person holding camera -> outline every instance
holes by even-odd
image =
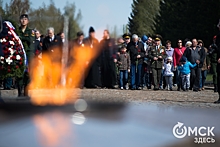
[[[210,61],[210,66],[211,70],[213,73],[213,80],[214,88],[214,92],[218,92],[217,79],[217,62],[216,57],[217,59],[217,54],[218,48],[216,44],[216,36],[217,38],[216,34],[213,38],[213,44],[210,45],[208,50],[208,54]]]

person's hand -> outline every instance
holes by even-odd
[[[117,61],[117,59],[114,59],[115,64]]]
[[[162,57],[163,56],[159,56],[157,57],[161,59]]]
[[[209,70],[211,66],[207,66],[208,70]]]
[[[197,62],[195,63],[200,64],[200,61],[198,60],[195,61]]]
[[[129,74],[130,73],[130,69],[128,69]]]
[[[138,54],[137,58],[141,58],[140,54],[139,56]]]
[[[152,58],[155,60],[158,60],[158,58],[156,57]]]
[[[118,55],[120,55],[120,52],[117,52]]]
[[[218,60],[218,63],[220,63],[220,57]]]
[[[177,67],[178,66],[173,67],[176,69]]]

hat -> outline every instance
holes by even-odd
[[[89,33],[95,32],[94,28],[91,26],[89,29]]]
[[[187,60],[188,59],[184,56],[182,56],[182,59],[181,57],[180,62],[186,62]]]
[[[157,37],[156,39],[155,37],[155,41],[161,41],[161,39]]]
[[[190,45],[191,47],[192,43],[191,41],[187,41],[185,45],[185,46]]]
[[[148,37],[145,35],[143,35],[141,39],[144,43],[145,42],[148,40]]]
[[[198,40],[198,45],[200,43],[204,44],[202,40]]]
[[[157,33],[154,37],[154,40],[157,41],[161,41],[162,40],[162,36],[158,34]]]
[[[170,56],[166,58],[168,59],[166,60],[171,60],[172,62],[172,57]]]
[[[80,32],[77,32],[77,37],[84,35],[82,31],[78,31]]]
[[[20,19],[26,18],[29,19],[28,15],[26,14],[22,14],[20,17]]]
[[[130,39],[130,35],[127,33],[125,33],[122,37],[125,39]]]

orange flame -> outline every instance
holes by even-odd
[[[29,91],[28,93],[31,98],[33,104],[42,106],[47,105],[63,105],[67,103],[74,102],[79,96],[80,90],[75,88],[80,86],[81,82],[83,81],[90,66],[93,60],[97,55],[99,49],[95,49],[87,47],[83,44],[78,48],[71,49],[70,55],[70,59],[73,59],[69,66],[62,70],[61,58],[62,60],[62,52],[59,48],[55,48],[49,53],[43,53],[41,61],[37,57],[32,61],[30,74],[31,80],[29,87]],[[63,74],[65,75],[65,79],[66,83],[64,86],[61,81]]]
[[[70,119],[62,114],[58,112],[52,112],[54,113],[49,113],[41,115],[35,115],[33,119],[33,121],[37,129],[37,136],[39,140],[39,142],[42,146],[51,147],[58,146],[69,147],[73,145],[73,143],[72,141],[74,136],[73,135],[71,129],[72,129]]]

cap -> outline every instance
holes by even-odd
[[[29,19],[28,15],[26,14],[22,14],[20,17],[20,19],[26,18]]]
[[[129,34],[125,33],[122,37],[125,39],[130,39],[131,38]]]
[[[188,59],[184,56],[182,56],[182,59],[181,57],[180,62],[186,62],[187,60]]]
[[[161,41],[161,39],[157,37],[156,39],[155,37],[155,41]]]
[[[157,41],[161,41],[162,40],[162,36],[158,34],[154,35],[154,40]]]
[[[89,33],[95,32],[94,28],[91,26],[89,29]]]
[[[143,35],[141,39],[144,43],[145,42],[148,40],[148,37],[145,35]]]
[[[84,35],[82,31],[78,31],[80,32],[77,32],[77,37]]]

